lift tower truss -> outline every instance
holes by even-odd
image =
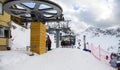
[[[60,35],[60,31],[63,31],[65,33],[70,33],[71,31],[69,26],[68,25],[71,20],[64,20],[66,21],[56,22],[50,22],[46,23],[47,30],[45,30],[49,33],[53,33],[56,32],[56,48],[60,47],[59,46]]]

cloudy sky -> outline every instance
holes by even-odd
[[[120,3],[120,0],[50,0],[53,1],[58,4],[63,8],[63,13],[66,20],[73,20],[70,23],[70,25],[72,29],[73,30],[77,32],[78,32],[82,31],[88,27],[92,26],[96,27],[105,28],[109,28],[114,26],[115,27],[120,26],[120,11],[119,7]]]

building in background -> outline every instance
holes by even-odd
[[[9,26],[10,19],[10,15],[8,14],[4,11],[3,10],[3,4],[4,0],[0,0],[0,50],[7,50],[8,44],[8,40],[10,37],[10,31],[11,33],[10,28],[10,24]]]

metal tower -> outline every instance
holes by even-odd
[[[64,20],[66,21],[56,22],[48,22],[46,23],[47,29],[46,31],[49,33],[54,33],[55,34],[54,32],[56,32],[56,49],[57,48],[59,47],[60,35],[60,31],[63,31],[65,33],[70,33],[70,31],[71,31],[69,26],[68,25],[71,20]]]

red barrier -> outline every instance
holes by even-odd
[[[92,44],[88,46],[88,50],[89,48],[91,50],[91,54],[96,58],[99,60],[103,61],[108,64],[109,64],[110,57],[110,53],[101,48],[99,44],[99,46],[95,46]]]

